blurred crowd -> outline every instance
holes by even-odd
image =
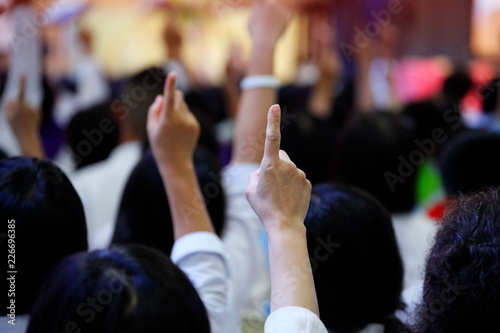
[[[296,5],[263,0],[237,3],[250,11],[248,31],[252,44],[248,55],[235,43],[227,57],[223,82],[215,85],[187,65],[182,48],[191,42],[174,17],[184,15],[186,7],[150,2],[147,9],[168,14],[162,27],[164,61],[127,76],[108,75],[93,50],[96,36],[77,23],[92,6],[82,1],[55,2],[44,9],[28,0],[15,0],[0,6],[0,33],[11,36],[0,48],[0,217],[10,231],[15,220],[15,241],[0,242],[3,251],[15,249],[16,274],[15,295],[3,303],[8,310],[0,323],[0,332],[264,332],[498,332],[500,324],[500,207],[500,58],[469,59],[460,65],[444,58],[412,59],[399,57],[398,46],[403,37],[395,24],[383,25],[376,36],[365,35],[369,43],[339,43],[335,6],[320,6],[311,12],[297,10]],[[300,16],[307,37],[292,82],[281,83],[274,74],[277,44],[294,17]],[[58,46],[73,56],[54,64],[54,44],[48,42],[52,29],[60,29]],[[198,54],[200,68],[208,55]],[[128,55],[116,52],[117,59]]]

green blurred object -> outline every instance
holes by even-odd
[[[418,170],[417,179],[417,203],[420,207],[424,206],[428,204],[443,193],[443,186],[441,177],[438,169],[434,162],[427,160],[420,167]]]

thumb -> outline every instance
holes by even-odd
[[[248,201],[252,197],[257,193],[257,188],[260,177],[260,169],[250,174],[248,183],[246,191],[246,196]]]

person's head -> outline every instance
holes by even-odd
[[[111,114],[108,104],[101,104],[77,113],[71,120],[66,129],[66,139],[71,150],[73,159],[75,161],[77,169],[106,159],[114,148],[118,145],[119,139],[119,129]]]
[[[319,183],[324,182],[329,180],[330,168],[330,153],[333,145],[335,129],[323,120],[311,116],[305,113],[293,118],[282,130],[281,148],[287,153],[297,166],[307,174],[307,178],[313,185]]]
[[[7,158],[7,156],[4,151],[0,149],[0,160]]]
[[[406,105],[402,111],[402,114],[412,119],[415,124],[415,138],[420,141],[432,139],[435,131],[440,130],[447,132],[448,128],[447,124],[443,116],[442,110],[441,110],[433,103],[429,101],[422,102],[416,102]],[[441,148],[442,144],[435,143],[436,147],[430,154],[430,156],[434,156]]]
[[[367,193],[352,186],[329,183],[313,186],[309,210],[305,222],[309,255],[313,272],[321,319],[329,330],[337,332],[354,332],[372,323],[387,324],[386,333],[394,322],[393,314],[401,305],[400,298],[403,280],[403,268],[389,212],[373,197]]]
[[[227,118],[227,107],[224,103],[224,95],[220,88],[204,88],[202,89],[191,90],[186,93],[185,100],[190,110],[195,116],[200,124],[201,130],[198,142],[199,145],[204,147],[214,154],[218,154],[219,150],[219,146],[216,137],[216,124]]]
[[[445,149],[442,154],[440,167],[445,189],[448,196],[454,196],[477,191],[488,186],[500,186],[500,157],[498,153],[500,150],[500,134],[491,133],[479,131],[470,131],[462,134],[455,138]]]
[[[484,113],[490,114],[494,112],[497,108],[499,99],[498,94],[499,96],[500,79],[497,78],[488,83],[488,84],[481,92],[481,96],[483,104],[483,109]]]
[[[16,314],[24,314],[28,313],[40,287],[47,277],[51,269],[56,265],[66,256],[73,253],[87,250],[87,234],[84,211],[80,199],[66,175],[51,163],[31,158],[18,158],[0,160],[0,218],[5,225],[11,220],[15,233],[15,253],[16,287],[15,294]],[[1,243],[7,243],[7,239],[3,239]]]
[[[151,153],[147,153],[133,171],[126,185],[121,201],[113,237],[112,244],[129,244],[134,243],[149,246],[169,255],[171,251],[174,241],[170,209],[164,186],[155,161]],[[212,156],[205,151],[198,148],[195,153],[194,159],[197,177],[212,221],[216,232],[221,234],[224,223],[225,199],[220,180],[220,168]]]
[[[472,82],[469,74],[463,71],[457,70],[449,76],[446,79],[443,84],[442,92],[445,99],[447,105],[450,106],[454,104],[458,104],[465,96],[472,86]]]
[[[438,332],[443,333],[478,332],[498,332],[500,328],[500,255],[500,190],[491,188],[474,194],[457,198],[447,212],[441,222],[426,264],[422,303],[419,308],[416,327],[416,333]]]
[[[128,135],[132,135],[135,139],[144,140],[146,137],[146,128],[148,109],[153,103],[156,97],[163,94],[163,90],[166,74],[162,69],[153,67],[142,71],[131,77],[125,85],[124,91],[118,103],[116,102],[112,103],[112,111],[123,135],[127,132]]]
[[[68,257],[59,265],[47,281],[34,306],[27,333],[50,332],[115,333],[170,332],[188,333],[195,332],[210,332],[208,316],[205,308],[194,287],[184,273],[165,256],[159,252],[142,246],[135,245],[95,251],[89,253],[81,252]]]
[[[416,150],[414,143],[414,122],[406,117],[394,114],[381,112],[369,113],[357,116],[338,137],[332,161],[333,180],[348,183],[365,190],[380,200],[391,213],[409,212],[415,205],[415,197],[416,169],[426,158],[425,153]]]

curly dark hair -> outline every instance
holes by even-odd
[[[456,198],[446,213],[436,236],[435,243],[427,259],[422,305],[419,306],[415,329],[416,333],[438,332],[443,333],[476,332],[500,332],[500,189],[488,188],[481,192]]]

